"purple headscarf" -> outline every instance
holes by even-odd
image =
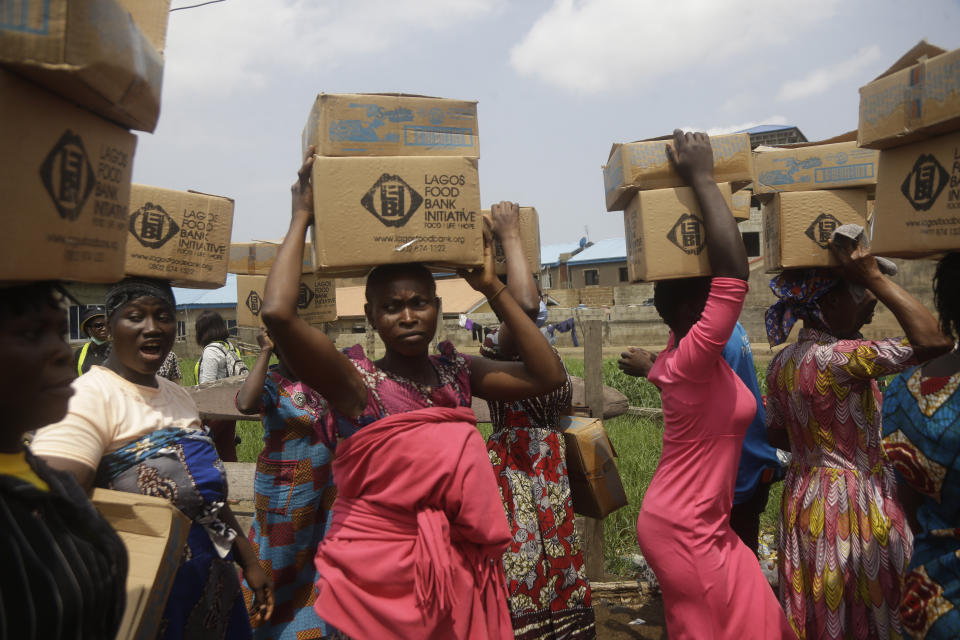
[[[779,300],[765,312],[765,324],[769,343],[773,347],[786,341],[794,324],[799,319],[815,320],[825,325],[817,300],[841,282],[829,269],[811,268],[784,271],[770,281],[770,288]]]

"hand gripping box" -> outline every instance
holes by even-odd
[[[0,147],[4,150],[0,172],[0,219],[3,231],[0,235],[0,281],[61,279],[91,282],[115,282],[123,277],[130,185],[136,138],[129,131],[76,106],[0,68]]]
[[[181,561],[191,522],[182,512],[165,499],[156,497],[97,488],[92,495],[92,503],[119,535],[126,547],[129,563],[126,584],[126,606],[117,636],[117,640],[150,640],[159,635],[163,611]]]
[[[866,227],[867,193],[862,189],[846,189],[779,193],[764,203],[762,212],[765,268],[769,271],[792,268],[836,266],[837,262],[829,250],[828,243],[834,230],[843,224],[854,223]]]
[[[229,252],[227,272],[241,275],[269,275],[269,274],[283,239],[274,241],[255,241],[243,243],[231,243]],[[306,241],[305,245],[301,272],[305,274],[314,272],[312,243]]]
[[[317,272],[327,277],[363,275],[375,265],[408,262],[428,263],[432,266],[452,268],[479,266],[483,261],[482,221],[476,157],[399,157],[315,158],[312,175],[315,201],[314,249]]]
[[[858,147],[852,132],[826,141],[814,143],[803,143],[778,147],[759,147],[753,153],[753,193],[764,194],[781,192],[863,187],[871,187],[877,183],[878,151]]]
[[[0,4],[0,64],[62,96],[102,116],[129,128],[153,132],[159,116],[164,61],[162,55],[170,0],[19,0]]]
[[[316,145],[316,154],[323,156],[462,156],[479,157],[478,127],[476,102],[403,94],[321,94],[317,98],[312,108],[302,135],[302,156],[310,145]]]
[[[325,322],[336,320],[337,316],[335,288],[334,280],[322,278],[312,274],[305,274],[301,278],[297,303],[298,316],[311,325],[322,329]],[[260,316],[263,301],[267,276],[257,275],[238,275],[237,280],[237,326],[257,328],[263,323]]]
[[[706,276],[711,274],[706,244],[705,228],[698,200],[692,188],[686,187],[637,192],[624,212],[628,275],[631,282],[650,281],[689,277]],[[727,205],[731,206],[730,183],[720,183],[719,187]]]
[[[873,219],[871,249],[877,255],[911,258],[935,255],[943,252],[960,250],[960,131],[945,135],[882,151],[880,155],[880,176]]]
[[[125,274],[133,276],[143,276],[170,280],[174,286],[190,288],[220,288],[226,281],[228,251],[233,219],[234,201],[228,198],[191,191],[186,192],[135,184],[131,189]]]
[[[624,210],[636,190],[651,190],[687,186],[671,164],[664,149],[668,143],[672,145],[672,135],[651,140],[613,145],[607,164],[603,168],[606,207],[608,211]],[[749,133],[710,136],[714,159],[714,177],[717,182],[747,183],[752,180],[751,161],[751,149]]]
[[[600,419],[564,416],[559,421],[566,447],[566,459],[573,504],[575,512],[593,518],[601,519],[628,503],[616,463],[616,454]]]
[[[899,60],[880,77],[860,89],[860,101],[858,143],[865,147],[883,149],[913,142],[936,135],[960,129],[960,49],[948,52],[922,41]]]
[[[520,237],[524,255],[526,259],[530,273],[537,274],[540,269],[540,236],[539,217],[535,207],[519,207],[520,223]],[[507,273],[506,258],[502,244],[499,239],[494,237],[494,257],[496,273],[502,275]],[[483,210],[482,215],[490,215],[490,210]]]

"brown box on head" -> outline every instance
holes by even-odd
[[[650,281],[687,277],[706,276],[711,274],[706,244],[705,228],[697,197],[690,187],[676,188],[637,192],[624,212],[624,220],[627,250],[628,277],[631,282]],[[730,183],[722,183],[718,186],[727,204],[731,205]]]
[[[322,278],[311,274],[305,274],[301,278],[297,303],[297,315],[312,326],[323,329],[324,322],[336,320],[337,316],[335,283],[333,279]],[[260,316],[267,276],[253,275],[239,275],[237,279],[237,326],[257,328],[263,323]]]
[[[869,187],[877,183],[878,152],[858,147],[853,139],[843,142],[802,144],[771,148],[758,148],[753,155],[753,191],[758,194],[863,187]]]
[[[306,155],[309,145],[316,145],[316,154],[323,156],[463,156],[479,157],[477,102],[404,94],[318,94],[302,134],[302,155]]]
[[[283,239],[275,241],[257,241],[242,243],[231,243],[229,252],[227,272],[242,275],[269,275],[269,274]],[[305,242],[301,273],[313,273],[314,269],[313,261],[314,257],[313,243]]]
[[[164,62],[162,54],[170,0],[23,0],[4,4],[0,21],[0,64],[62,96],[100,115],[126,127],[153,132],[159,116]]]
[[[228,251],[233,219],[234,201],[228,198],[191,191],[186,192],[135,184],[131,188],[129,228],[125,271],[127,275],[152,277],[168,280],[175,286],[189,288],[220,288],[226,281]]]
[[[526,259],[530,273],[537,274],[540,269],[540,236],[539,217],[535,207],[519,207],[520,223],[520,236],[524,255]],[[502,275],[507,273],[506,258],[502,244],[498,238],[494,238],[494,258],[496,273]],[[482,215],[489,215],[491,210],[483,210]]]
[[[665,148],[668,143],[673,147],[672,136],[665,136],[657,139],[613,145],[607,163],[603,168],[606,207],[608,211],[624,210],[636,191],[672,188],[686,186],[683,180],[675,171],[666,154]],[[752,179],[751,162],[751,147],[748,133],[710,136],[714,158],[714,176],[717,182],[749,183]]]
[[[960,250],[960,131],[880,152],[880,176],[872,224],[871,250],[878,255],[909,258],[935,255],[943,252]]]
[[[316,157],[313,167],[315,210],[314,250],[317,272],[326,276],[364,275],[375,265],[410,262],[428,263],[432,267],[454,268],[479,266],[483,262],[482,223],[476,158],[462,157],[378,157],[334,158]]]
[[[600,419],[563,416],[560,425],[566,445],[566,460],[574,509],[576,513],[594,518],[601,519],[628,503],[615,460],[616,454]]]
[[[769,271],[793,268],[834,266],[838,264],[827,246],[833,231],[841,225],[853,223],[866,227],[867,193],[862,189],[845,189],[780,193],[767,200],[763,206],[763,232],[765,267]]]
[[[0,71],[0,145],[5,151],[0,172],[0,189],[3,199],[0,211],[4,234],[0,235],[0,281],[63,279],[91,282],[115,282],[123,277],[131,174],[137,138],[128,131],[5,71]]]

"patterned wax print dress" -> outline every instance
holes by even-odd
[[[514,539],[503,557],[512,623],[517,640],[534,640],[595,638],[596,632],[589,585],[585,576],[581,541],[574,529],[574,513],[565,459],[566,452],[563,436],[558,430],[560,416],[566,414],[571,402],[571,387],[569,378],[560,388],[546,395],[517,402],[488,402],[494,431],[486,443]],[[502,359],[495,337],[491,333],[485,341],[480,354],[491,359]]]
[[[308,640],[325,637],[326,625],[314,610],[316,571],[313,560],[316,549],[329,526],[331,507],[337,493],[331,473],[331,451],[321,440],[316,427],[327,406],[321,395],[301,383],[288,380],[275,371],[270,371],[265,380],[261,404],[262,420],[264,428],[264,447],[258,458],[255,477],[255,500],[256,516],[249,532],[249,539],[265,572],[273,578],[275,606],[271,619],[254,627],[254,638],[261,640]],[[253,593],[244,582],[243,591],[248,608],[252,605]]]
[[[898,481],[905,482],[923,498],[916,514],[920,529],[914,532],[914,546],[900,611],[902,625],[912,637],[942,640],[960,638],[960,372],[948,377],[924,377],[919,367],[896,378],[884,393],[883,420],[884,448],[898,474]]]
[[[801,639],[831,639],[902,638],[904,633],[898,613],[904,577],[911,552],[912,536],[896,497],[893,469],[881,447],[881,398],[876,378],[905,370],[916,363],[913,350],[904,337],[881,340],[840,340],[824,332],[803,328],[796,342],[779,352],[768,367],[767,429],[788,429],[792,458],[784,483],[778,541],[780,598],[788,619]]]

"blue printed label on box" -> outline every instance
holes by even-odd
[[[41,35],[45,35],[49,33],[50,0],[6,0],[0,3],[0,31],[13,31]]]

